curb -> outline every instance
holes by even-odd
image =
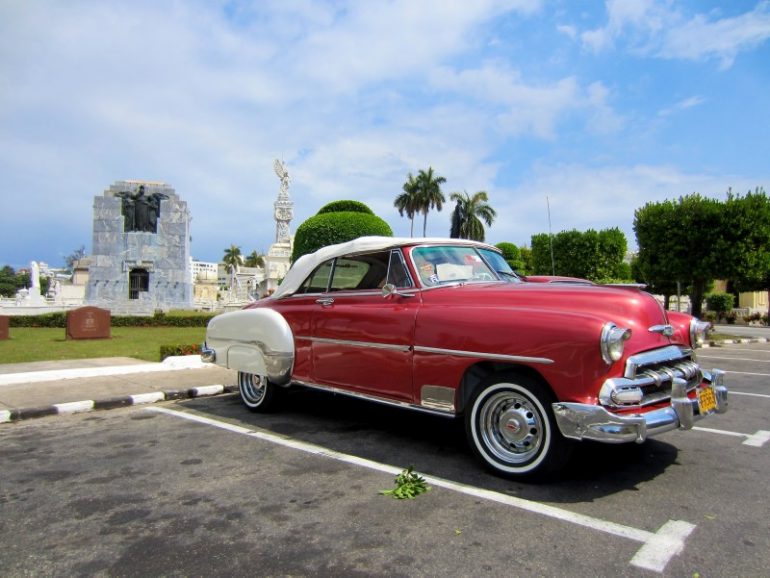
[[[187,399],[212,396],[237,392],[238,386],[209,385],[197,387],[184,390],[170,390],[107,398],[96,400],[88,400],[55,404],[48,406],[0,410],[0,424],[56,415],[67,415],[98,410],[106,410],[165,401]]]

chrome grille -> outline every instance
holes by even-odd
[[[599,395],[600,402],[606,406],[621,409],[646,406],[668,401],[671,397],[672,385],[675,379],[683,379],[686,383],[686,390],[691,391],[703,380],[703,374],[699,366],[693,359],[692,350],[671,346],[666,348],[643,353],[632,356],[627,360],[624,377],[610,379],[606,381]],[[613,391],[626,390],[638,387],[642,393],[641,402],[625,405],[614,402],[611,395]]]

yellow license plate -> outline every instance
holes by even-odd
[[[709,388],[700,388],[697,393],[698,399],[699,411],[701,415],[704,415],[715,412],[717,408],[717,403],[715,394],[712,388],[708,387]]]

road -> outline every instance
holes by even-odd
[[[698,422],[693,432],[670,432],[640,445],[581,444],[577,458],[558,481],[546,484],[513,483],[488,474],[473,460],[457,422],[305,390],[293,391],[281,412],[262,416],[245,411],[236,396],[169,402],[150,408],[134,408],[35,420],[1,427],[0,461],[0,562],[4,575],[52,575],[171,576],[240,575],[403,576],[425,575],[760,576],[770,567],[770,501],[766,498],[770,455],[770,345],[757,344],[705,349],[698,355],[704,366],[725,368],[731,392],[729,413]],[[393,486],[393,473],[410,465],[428,478],[431,491],[413,500],[397,501],[378,493]]]

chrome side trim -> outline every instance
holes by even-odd
[[[393,400],[340,388],[306,381],[293,381],[294,384],[335,394],[343,395],[354,398],[373,402],[388,406],[418,411],[434,415],[445,417],[454,417],[454,412],[431,407],[416,405],[411,403],[398,401]]]
[[[297,339],[305,340],[318,343],[332,344],[353,347],[392,350],[406,353],[411,351],[411,346],[381,343],[357,341],[305,336],[297,336]]]
[[[468,351],[419,346],[414,346],[414,352],[444,355],[479,358],[518,363],[526,363],[550,365],[554,363],[554,360],[547,358],[520,356]]]
[[[363,289],[358,291],[352,290],[347,290],[320,292],[298,293],[282,296],[276,299],[281,300],[295,298],[293,299],[308,298],[326,296],[333,298],[338,297],[354,297],[358,298],[367,297],[377,298],[382,299],[382,294],[381,289]],[[421,290],[414,287],[408,288],[399,288],[399,293],[411,295],[417,295]]]

